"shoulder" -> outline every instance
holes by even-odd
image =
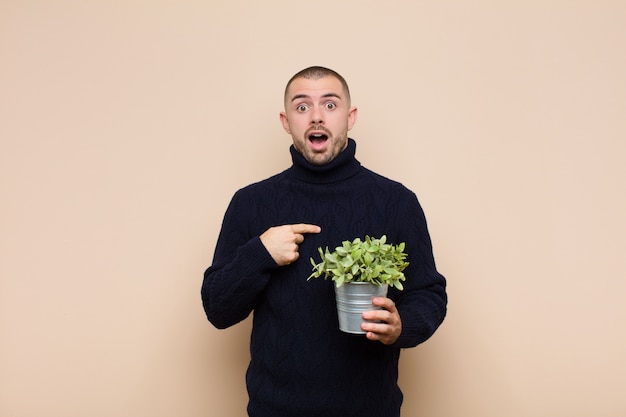
[[[276,209],[278,203],[284,200],[289,192],[290,188],[287,183],[288,182],[285,175],[285,170],[268,178],[250,184],[236,190],[231,199],[230,205],[236,212],[249,212],[254,208],[258,209],[262,207],[269,207],[271,211]]]
[[[263,194],[275,189],[279,189],[284,182],[286,175],[285,175],[287,171],[284,171],[264,179],[250,184],[241,188],[236,191],[235,196],[240,196],[251,195],[260,193]]]
[[[377,187],[382,187],[398,194],[410,197],[415,196],[414,192],[407,187],[403,183],[389,178],[362,166],[361,171],[362,178],[366,180],[370,185]]]

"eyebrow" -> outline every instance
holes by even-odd
[[[305,94],[297,94],[291,99],[291,103],[292,102],[299,99],[305,98],[311,98],[309,95]],[[336,98],[341,99],[343,98],[339,95],[335,93],[330,92],[323,95],[320,97],[325,98],[333,97]]]

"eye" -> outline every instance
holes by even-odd
[[[308,110],[308,106],[304,104],[301,104],[296,107],[297,112],[301,112],[300,113],[304,112]]]
[[[337,105],[333,102],[328,102],[325,104],[325,108],[328,110],[332,110],[336,109]]]

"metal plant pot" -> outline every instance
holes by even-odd
[[[350,282],[344,284],[339,287],[335,287],[336,301],[340,330],[347,333],[358,334],[365,334],[366,332],[361,329],[361,324],[366,321],[362,317],[363,312],[380,308],[372,304],[372,298],[377,297],[385,297],[387,294],[388,285],[379,286],[366,282]]]

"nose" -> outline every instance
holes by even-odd
[[[313,125],[323,124],[324,120],[323,119],[323,113],[322,109],[318,106],[314,106],[311,113],[311,122],[309,122]]]

